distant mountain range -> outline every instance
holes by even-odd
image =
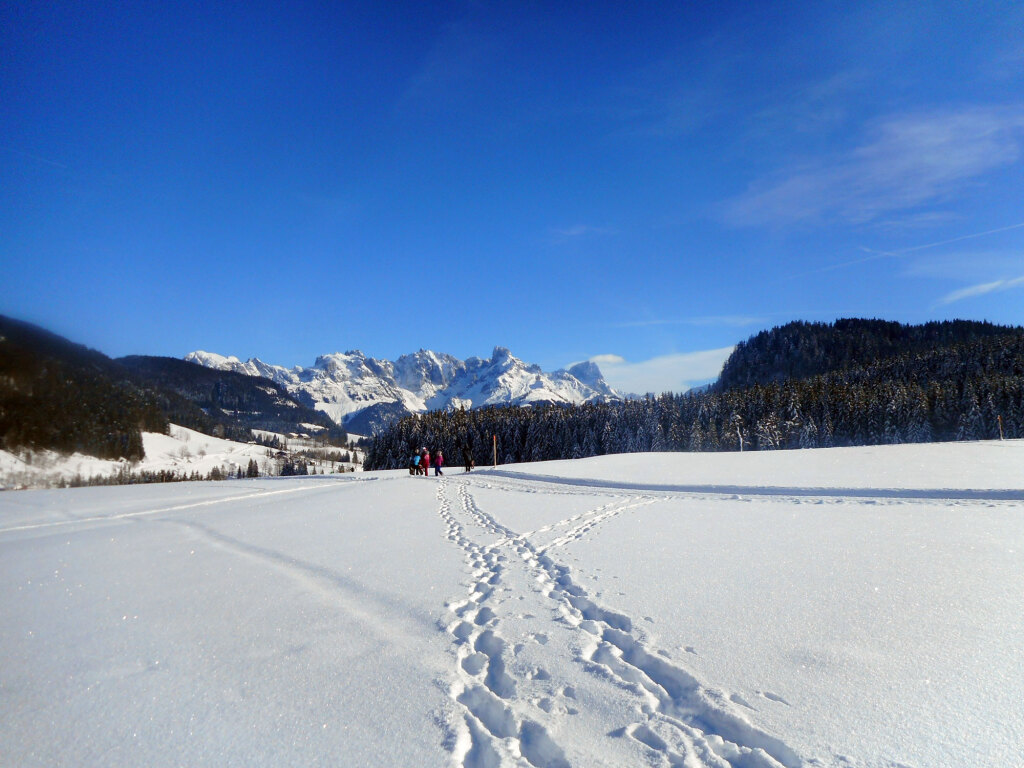
[[[597,365],[587,362],[548,374],[497,346],[489,359],[474,357],[464,360],[424,349],[393,361],[372,359],[357,351],[320,356],[311,367],[286,367],[205,352],[193,352],[185,358],[129,357],[114,360],[28,323],[0,316],[0,448],[8,451],[39,448],[134,460],[143,456],[142,432],[167,432],[169,423],[236,440],[253,440],[253,431],[312,433],[341,446],[348,432],[377,436],[379,467],[405,458],[407,434],[390,442],[384,430],[411,414],[431,412],[431,417],[412,420],[415,430],[434,429],[448,411],[465,408],[481,426],[480,443],[504,433],[504,453],[510,462],[642,450],[730,450],[743,445],[756,448],[805,447],[891,442],[1024,436],[1024,328],[956,320],[912,326],[878,320],[842,319],[830,324],[795,322],[756,335],[738,344],[717,382],[704,392],[628,402],[606,384]],[[583,406],[577,409],[500,407],[544,404]],[[521,425],[529,422],[533,431],[529,446],[522,445]],[[552,435],[545,437],[539,423],[547,418]],[[568,418],[585,420],[567,430]]]
[[[948,321],[911,325],[871,319],[840,319],[832,323],[794,322],[759,334],[737,345],[717,383],[702,391],[567,408],[514,408],[480,409],[454,416],[441,410],[405,420],[376,435],[363,461],[366,469],[403,468],[415,446],[425,446],[456,456],[467,445],[478,463],[491,461],[495,447],[499,463],[531,462],[648,451],[686,451],[773,450],[961,440],[1024,439],[1024,328],[969,321]]]
[[[425,350],[402,356],[393,361],[370,358],[358,350],[319,356],[312,367],[298,366],[291,368],[266,363],[254,357],[243,363],[239,358],[202,351],[191,352],[185,361],[214,369],[262,377],[284,387],[292,397],[322,412],[351,432],[369,435],[411,413],[499,405],[520,405],[550,403],[573,404],[616,401],[622,399],[604,380],[598,366],[590,362],[579,363],[568,369],[548,373],[513,356],[508,348],[494,347],[491,359],[471,357],[463,361],[451,355]]]

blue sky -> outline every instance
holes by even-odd
[[[36,323],[114,356],[137,353],[181,356],[197,348],[288,365],[311,364],[317,354],[354,349],[388,359],[422,348],[485,358],[497,344],[547,369],[596,358],[612,384],[634,391],[676,389],[714,376],[729,346],[765,328],[791,321],[873,316],[913,323],[954,317],[1024,323],[1024,8],[1019,2],[747,3],[131,3],[9,3],[0,5],[0,312]]]

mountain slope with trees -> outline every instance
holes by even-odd
[[[957,320],[911,325],[876,319],[840,319],[832,323],[811,323],[798,321],[761,332],[738,344],[726,362],[714,388],[719,391],[788,380],[803,379],[836,371],[860,367],[868,363],[911,354],[925,354],[953,346],[1020,332],[1020,328],[1000,326],[985,322]]]
[[[0,445],[9,450],[24,447],[47,448],[67,453],[78,452],[103,458],[139,459],[143,456],[142,431],[167,433],[168,420],[158,398],[135,382],[129,373],[102,354],[27,323],[0,316]]]
[[[768,383],[728,387],[718,385],[707,392],[663,395],[617,404],[590,404],[568,407],[489,409],[485,411],[429,414],[402,422],[376,439],[366,458],[367,469],[404,466],[411,451],[423,444],[457,457],[463,444],[471,444],[477,463],[492,462],[492,436],[497,436],[499,463],[572,458],[623,452],[761,450],[942,441],[1024,437],[1024,329],[952,324],[939,335],[946,341],[930,349],[925,342],[907,344],[910,350],[869,357],[859,364],[852,359],[823,365],[829,372],[802,378],[778,379],[776,371],[799,367],[783,356],[766,363],[750,357],[751,371],[733,360],[733,373],[740,378],[767,375]],[[934,330],[910,327],[908,336],[925,337]],[[784,327],[780,340],[792,332],[793,325]]]
[[[22,321],[0,316],[0,446],[6,450],[49,449],[64,453],[80,453],[106,459],[143,459],[142,431],[167,434],[169,422],[211,435],[241,441],[252,440],[252,428],[286,432],[309,431],[309,424],[321,428],[320,434],[344,444],[348,436],[324,415],[296,401],[281,387],[261,378],[213,370],[171,358],[133,357],[114,360],[99,352]]]
[[[323,413],[297,401],[284,387],[263,377],[210,368],[175,358],[147,356],[127,356],[115,361],[152,386],[177,393],[219,423],[229,425],[232,439],[250,440],[249,430],[254,429],[285,433],[310,431],[309,425],[320,428],[316,431],[341,445],[347,442],[347,433]],[[170,420],[177,424],[173,413],[168,413]]]

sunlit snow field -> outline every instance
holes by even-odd
[[[363,766],[871,766],[1016,766],[1024,760],[1024,442],[1011,441],[741,454],[637,454],[464,472],[454,467],[442,478],[383,472],[318,477],[1,493],[0,511],[0,764],[19,766]]]

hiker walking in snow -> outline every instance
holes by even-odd
[[[415,454],[410,461],[409,470],[410,475],[416,475],[420,474],[420,456],[417,454]]]
[[[429,477],[429,470],[431,462],[430,454],[426,447],[423,447],[421,455],[421,466],[425,477]]]
[[[472,468],[473,464],[472,453],[467,443],[462,445],[462,453],[464,461],[465,468],[465,472],[470,472]]]
[[[439,448],[434,459],[435,472],[435,476],[439,476],[443,475],[442,468],[444,461],[443,454]]]

